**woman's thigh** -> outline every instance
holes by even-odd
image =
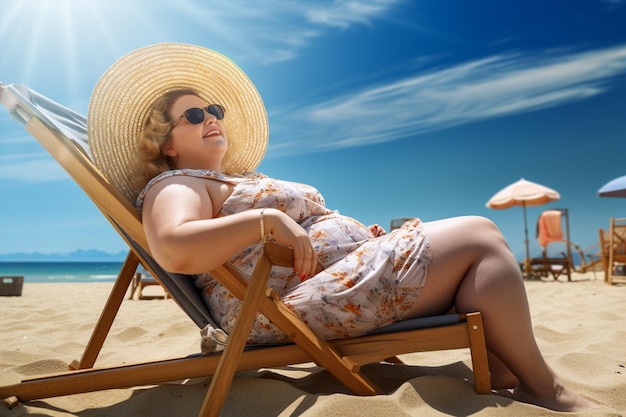
[[[445,313],[454,307],[457,291],[465,279],[474,279],[474,271],[479,261],[489,253],[496,250],[498,246],[504,246],[504,254],[508,249],[505,242],[496,226],[488,219],[476,216],[465,216],[424,223],[423,230],[428,239],[432,253],[432,262],[429,266],[425,285],[414,307],[409,312],[410,316],[414,317]]]

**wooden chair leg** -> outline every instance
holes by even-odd
[[[80,361],[74,360],[68,367],[73,370],[92,368],[98,356],[114,320],[133,278],[136,269],[139,263],[139,259],[131,249],[128,254],[121,270],[94,329]]]
[[[474,313],[469,313],[466,316],[472,363],[472,367],[474,375],[475,392],[478,394],[489,394],[491,391],[491,387],[487,353],[483,326],[480,314]]]
[[[236,323],[235,329],[230,335],[226,346],[203,403],[199,417],[218,417],[225,400],[244,349],[249,332],[255,319],[262,300],[265,296],[266,287],[272,265],[265,256],[261,256],[258,261],[251,281],[246,291]]]
[[[357,395],[377,395],[383,393],[375,385],[359,372],[358,365],[354,363],[348,358],[344,357],[326,341],[320,338],[280,301],[276,293],[270,291],[262,300],[259,310],[264,315],[287,335],[304,351],[308,354],[310,358],[320,366],[327,369],[341,383]],[[224,284],[235,297],[242,299],[245,294],[245,289],[248,283],[231,264],[225,264],[211,273]]]
[[[251,280],[247,281],[237,273],[232,274],[238,281],[223,280],[233,295],[244,300],[237,321],[236,327],[231,335],[203,403],[199,417],[218,416],[228,392],[244,347],[249,331],[258,311],[262,313],[288,335],[315,362],[326,369],[345,386],[358,395],[374,395],[383,393],[360,373],[358,365],[343,357],[327,342],[317,336],[292,313],[266,286],[272,263],[265,254],[258,261]],[[213,272],[219,280],[221,275],[228,272],[219,267]]]

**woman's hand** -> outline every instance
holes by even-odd
[[[294,255],[294,269],[302,281],[314,275],[317,264],[317,256],[307,233],[301,226],[287,215],[279,210],[275,209],[264,209],[264,225],[265,231],[271,234],[278,243],[292,248]]]
[[[387,234],[387,233],[383,227],[377,224],[373,224],[368,227],[369,229],[373,234],[376,237],[382,236]]]

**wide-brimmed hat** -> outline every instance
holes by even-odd
[[[129,53],[114,63],[102,76],[94,88],[89,105],[87,122],[89,143],[95,163],[111,183],[117,188],[134,204],[138,192],[132,187],[131,172],[131,163],[134,159],[137,138],[146,120],[153,103],[166,92],[183,88],[193,88],[210,104],[214,103],[224,105],[226,112],[223,121],[228,137],[228,150],[224,158],[222,169],[226,174],[243,174],[254,171],[261,161],[266,151],[269,131],[266,111],[259,93],[244,72],[228,58],[219,53],[203,47],[177,43],[161,43],[139,49]]]

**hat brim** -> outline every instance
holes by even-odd
[[[259,93],[251,81],[241,69],[224,55],[203,47],[177,43],[162,43],[135,50],[116,61],[103,75],[94,88],[89,105],[87,122],[89,143],[95,163],[111,183],[118,189],[134,204],[138,192],[132,185],[130,166],[134,158],[136,140],[148,116],[149,111],[154,102],[166,92],[183,88],[193,88],[208,103],[218,103],[226,108],[226,115],[223,121],[229,140],[229,147],[223,162],[222,171],[229,174],[243,174],[254,171],[260,163],[267,148],[269,130],[266,111]]]

